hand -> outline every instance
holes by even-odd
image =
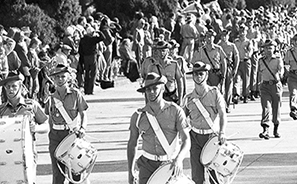
[[[137,174],[134,172],[129,172],[129,174],[128,178],[129,176],[128,180],[129,184],[132,184],[139,183],[137,182],[138,178]]]
[[[225,132],[219,132],[218,138],[219,144],[219,145],[223,145],[226,141],[226,137],[224,133]]]
[[[173,168],[174,169],[173,172],[173,176],[180,176],[183,172],[183,160],[181,159],[178,158],[180,157],[176,157],[173,161],[170,168],[171,169]]]
[[[77,134],[78,138],[83,138],[85,135],[85,129],[81,127],[80,129],[75,132]]]

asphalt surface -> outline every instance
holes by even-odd
[[[282,102],[281,123],[279,129],[282,138],[272,138],[269,140],[260,139],[258,136],[262,130],[260,126],[261,114],[261,107],[259,99],[255,101],[250,101],[246,104],[240,103],[234,107],[228,115],[228,124],[226,132],[229,141],[237,145],[244,153],[243,161],[232,184],[297,184],[297,122],[292,120],[289,116],[288,92],[285,86]],[[89,95],[85,97],[89,105],[88,114],[87,140],[98,150],[98,157],[95,165],[89,177],[91,183],[116,184],[127,183],[127,168],[126,149],[129,136],[129,121],[133,112],[144,105],[144,99],[142,94],[135,92],[139,86],[138,82],[132,83],[123,77],[119,77],[116,81],[115,88],[103,90],[97,86],[94,95]],[[51,165],[48,150],[48,139],[46,134],[41,134],[37,136],[37,148],[39,156],[37,172],[37,184],[51,184]],[[189,156],[184,161],[184,173],[190,177],[190,167]],[[193,88],[193,84],[189,76],[187,82],[189,91]],[[139,148],[138,156],[141,154],[141,149]],[[272,133],[273,125],[270,129]]]

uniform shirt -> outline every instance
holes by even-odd
[[[183,38],[197,38],[199,34],[194,24],[192,23],[188,23],[184,24],[181,28],[181,34]]]
[[[290,70],[297,70],[297,48],[295,47],[287,51],[284,59],[284,63],[287,65],[290,65]],[[292,54],[293,52],[294,56]]]
[[[250,58],[252,54],[253,49],[252,48],[252,44],[250,40],[246,38],[243,39],[245,40],[236,39],[234,42],[239,52],[240,61],[243,61],[245,59],[250,59]]]
[[[186,120],[185,115],[181,107],[172,102],[165,101],[164,107],[160,110],[156,116],[155,116],[169,144],[171,144],[177,135],[180,130],[190,127]],[[140,114],[140,118],[137,124],[135,124],[138,128],[143,140],[142,149],[147,152],[156,155],[166,155],[166,153],[158,139],[153,129],[152,128],[145,112],[147,112],[154,116],[154,114],[150,106],[148,104],[143,108],[139,110]]]
[[[261,38],[261,33],[257,30],[253,28],[249,28],[247,31],[247,38],[251,40],[252,44],[252,48],[253,52],[254,52],[259,50],[259,46],[258,44]]]
[[[177,62],[169,58],[169,57],[164,60],[165,65],[163,66],[154,59],[151,57],[145,59],[142,65],[141,72],[142,77],[145,79],[147,74],[151,72],[159,73],[159,71],[157,67],[159,67],[161,74],[165,76],[167,79],[167,81],[166,86],[170,93],[176,89],[176,80],[181,78],[183,75],[181,71]]]
[[[259,59],[259,73],[260,71],[262,81],[264,81],[275,80],[275,79],[269,71],[265,65],[263,61],[264,60],[278,81],[279,81],[282,75],[283,75],[284,69],[283,61],[282,61],[281,57],[274,55],[273,55],[271,60],[269,61],[263,57]]]
[[[201,61],[205,63],[210,65],[212,69],[219,69],[221,68],[221,64],[224,64],[225,62],[226,55],[221,46],[217,45],[218,44],[213,44],[211,51],[207,51],[206,50],[205,46],[199,48],[197,53],[196,51],[193,56],[192,63],[194,63],[198,61]],[[208,58],[206,54],[206,52],[207,52],[210,59],[210,61]]]
[[[229,62],[237,62],[238,64],[239,60],[239,53],[237,48],[234,43],[228,42],[230,41],[225,42],[221,42],[221,41],[217,44],[221,46],[227,57],[228,58],[227,63],[228,64],[233,64]],[[234,61],[234,59],[236,60],[238,61]]]
[[[184,103],[182,106],[185,112],[186,116],[190,116],[190,124],[197,129],[203,129],[207,130],[211,128],[208,124],[204,117],[198,109],[198,108],[193,100],[194,99],[199,99],[202,104],[209,113],[211,119],[213,122],[216,118],[218,113],[218,109],[222,109],[223,112],[225,109],[225,101],[222,94],[220,92],[217,87],[212,86],[208,86],[208,87],[204,95],[200,96],[197,94],[195,90],[193,90],[193,92],[186,95],[183,102]]]
[[[54,102],[53,98],[56,98],[63,102],[63,105],[67,113],[72,120],[76,118],[79,112],[83,112],[83,111],[87,110],[88,106],[85,100],[79,90],[75,88],[71,88],[67,87],[66,89],[66,93],[64,97],[62,97],[55,91],[51,96],[51,97],[46,104],[45,109],[45,113],[50,116],[49,117],[49,123],[52,128],[52,124],[65,125],[67,124],[59,111],[55,106],[55,102]]]
[[[33,121],[30,122],[30,125],[31,133],[34,133],[35,128],[35,123],[40,124],[44,123],[47,119],[47,117],[45,113],[43,111],[39,103],[36,101],[32,99],[24,99],[22,96],[19,102],[16,107],[13,107],[11,103],[8,101],[0,105],[0,115],[3,116],[12,116],[25,115],[29,114]]]

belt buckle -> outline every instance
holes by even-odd
[[[271,79],[269,82],[269,85],[273,85],[274,83]]]

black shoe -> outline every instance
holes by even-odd
[[[230,113],[231,111],[229,107],[226,108],[226,113]]]
[[[269,137],[269,127],[266,125],[262,125],[263,127],[263,132],[258,135],[260,136],[258,137],[263,138],[267,140],[271,137]]]
[[[255,92],[253,90],[250,95],[250,99],[251,101],[255,101],[255,96],[254,98]]]
[[[239,99],[238,101],[238,95],[236,95],[232,98],[234,99],[232,100],[234,104],[238,104]]]
[[[292,116],[293,120],[297,120],[297,110],[291,110],[290,114],[289,114],[291,118]]]
[[[255,91],[254,97],[257,98],[261,97],[260,96],[260,92],[259,91]]]
[[[248,103],[247,100],[249,98],[245,97],[243,99],[243,103]]]
[[[274,124],[274,129],[273,133],[275,138],[280,138],[280,134],[278,132],[278,126],[279,126],[277,123],[275,126]]]

